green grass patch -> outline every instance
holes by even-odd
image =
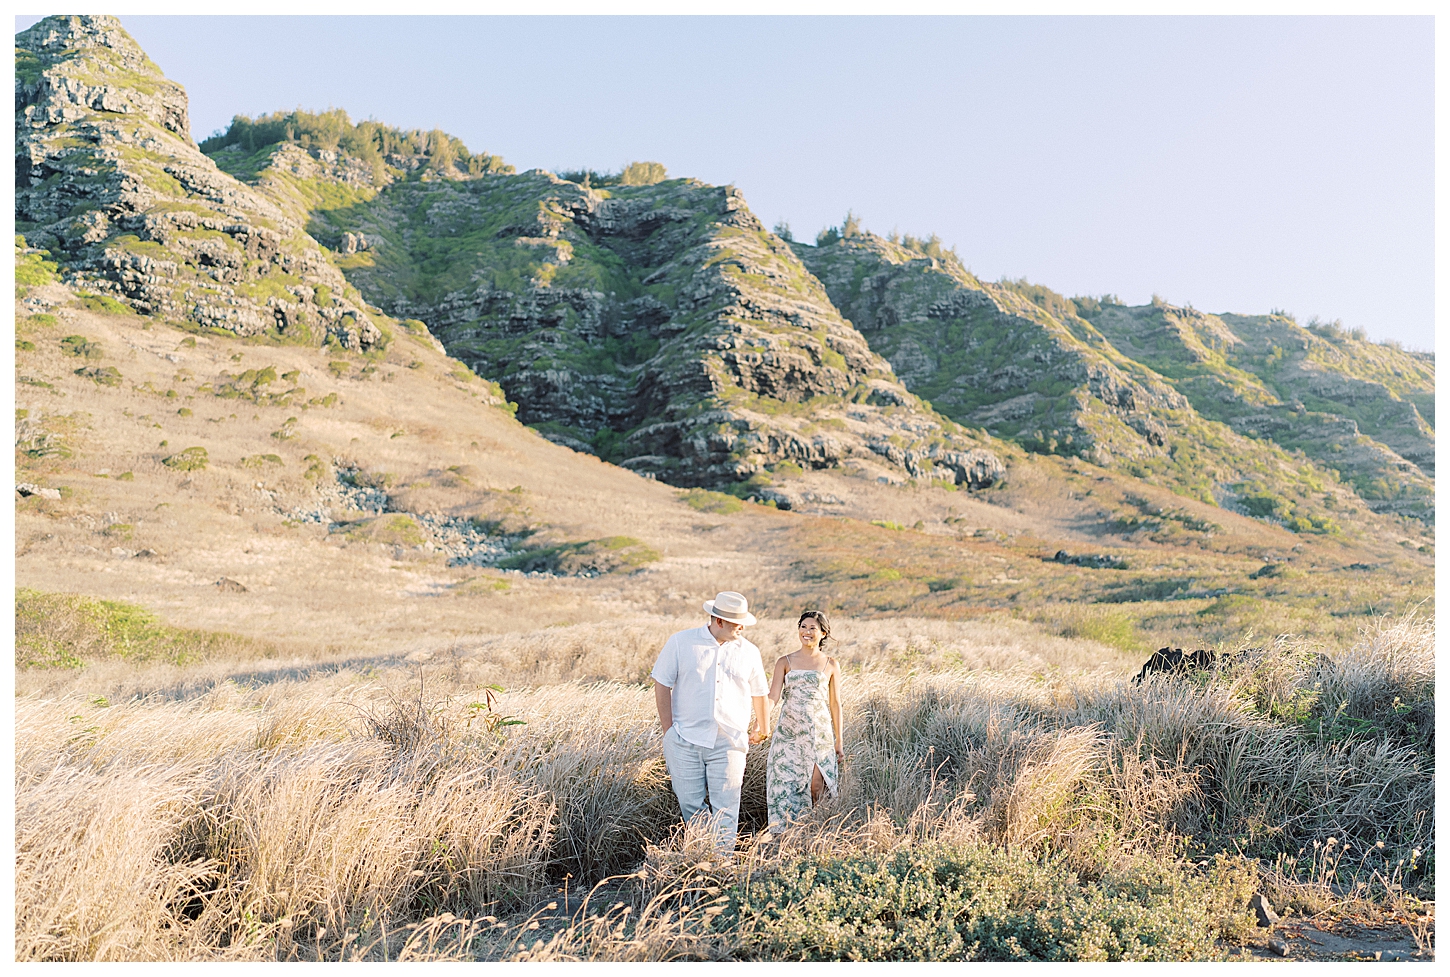
[[[269,645],[236,634],[176,628],[162,623],[154,614],[137,605],[70,594],[50,593],[20,587],[15,593],[15,659],[17,668],[78,668],[98,659],[119,658],[131,662],[194,663],[217,655],[256,657],[273,653]]]
[[[338,530],[349,540],[414,547],[421,546],[427,541],[427,536],[417,522],[410,515],[395,513],[347,524]]]
[[[1132,618],[1124,612],[1102,607],[1093,607],[1085,610],[1062,626],[1061,632],[1065,637],[1091,640],[1127,651],[1143,650],[1143,642]]]
[[[131,316],[135,315],[134,310],[124,303],[110,297],[106,296],[83,292],[78,292],[77,297],[77,305],[90,311],[106,314]]]

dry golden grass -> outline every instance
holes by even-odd
[[[173,666],[140,667],[114,688],[103,671],[71,673],[68,687],[22,672],[17,702],[17,956],[22,959],[252,959],[497,957],[643,959],[751,954],[749,925],[727,937],[708,927],[710,899],[749,872],[702,854],[700,839],[682,832],[661,759],[652,696],[638,678],[656,639],[683,621],[661,620],[647,628],[552,629],[485,641],[446,660],[346,667],[243,686],[211,670],[207,692],[177,692]],[[1181,855],[1183,836],[1209,848],[1239,840],[1250,852],[1290,851],[1333,833],[1385,874],[1414,847],[1433,860],[1431,768],[1404,745],[1416,734],[1391,723],[1433,696],[1432,631],[1415,619],[1384,626],[1348,651],[1322,659],[1281,647],[1211,679],[1127,683],[1127,661],[1094,662],[1104,649],[1046,637],[1020,622],[841,621],[847,760],[839,801],[814,812],[769,849],[747,846],[749,871],[773,871],[791,859],[945,844],[1003,846],[1052,854],[1089,876]],[[1271,720],[1262,707],[1317,683],[1343,697],[1375,734],[1304,736],[1304,721]],[[494,728],[482,685],[493,667],[540,679],[496,704],[527,724]],[[548,926],[528,931],[529,909],[566,884],[576,891],[603,883],[590,915],[575,903],[534,916]],[[747,784],[746,831],[763,792],[757,748]],[[784,643],[786,621],[759,627],[761,644]],[[585,648],[617,676],[596,681]],[[1426,885],[1400,867],[1399,884]],[[1281,888],[1294,869],[1280,864]]]

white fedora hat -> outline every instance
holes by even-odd
[[[756,618],[748,612],[748,604],[744,595],[734,592],[719,592],[714,601],[703,602],[703,609],[712,616],[734,623],[753,626],[756,622]]]

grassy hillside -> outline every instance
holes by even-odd
[[[1158,304],[1136,309],[1089,299],[1072,300],[1029,282],[981,283],[946,251],[936,256],[859,231],[827,244],[794,246],[838,304],[916,393],[962,424],[978,424],[1035,452],[1079,457],[1192,497],[1308,533],[1329,534],[1375,525],[1371,511],[1433,521],[1432,482],[1416,465],[1357,428],[1356,416],[1369,419],[1373,429],[1423,459],[1433,453],[1433,434],[1409,397],[1433,398],[1433,361],[1384,346],[1361,357],[1369,344],[1346,338],[1348,351],[1279,317],[1229,317],[1249,338],[1240,338],[1222,318]],[[1395,377],[1394,387],[1365,377]],[[1281,367],[1287,346],[1298,351]],[[1296,397],[1295,390],[1311,398],[1312,408]],[[1263,331],[1272,320],[1279,333]]]
[[[1433,521],[1434,433],[1418,408],[1423,405],[1433,418],[1434,359],[1328,332],[1321,336],[1282,316],[1214,316],[1161,304],[1134,308],[1108,305],[1089,310],[1089,319],[1122,351],[1171,379],[1203,416],[1228,424],[1237,432],[1302,452],[1336,473],[1377,511],[1403,513]]]

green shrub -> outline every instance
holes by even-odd
[[[369,164],[378,179],[386,172],[385,156],[392,155],[427,157],[428,168],[437,171],[452,171],[474,176],[486,173],[512,173],[514,168],[504,163],[501,157],[484,153],[474,154],[457,138],[437,130],[400,130],[369,120],[354,125],[345,111],[335,108],[318,113],[298,109],[290,112],[276,112],[254,118],[237,114],[225,131],[217,131],[199,144],[203,152],[211,155],[231,146],[249,153],[276,143],[285,142],[308,148],[340,150]]]
[[[204,447],[194,446],[162,459],[162,464],[177,471],[187,471],[204,470],[208,463],[208,453]]]
[[[135,315],[134,311],[126,304],[111,297],[89,293],[79,292],[77,300],[80,306],[90,311],[115,315]]]
[[[664,181],[667,177],[666,168],[659,162],[632,162],[625,167],[621,173],[619,181],[622,185],[631,186],[651,185]]]
[[[746,954],[774,960],[978,961],[1040,960],[1049,961],[1196,960],[1223,959],[1216,938],[1228,928],[1240,925],[1249,892],[1244,887],[1245,872],[1235,860],[1222,856],[1206,876],[1147,860],[1091,881],[1080,879],[1063,857],[979,844],[958,846],[929,845],[890,853],[800,857],[728,889],[726,907],[713,928],[746,932]]]
[[[62,351],[68,355],[79,356],[89,359],[95,359],[101,356],[102,352],[100,344],[83,336],[77,335],[70,335],[59,340]]]
[[[681,500],[694,510],[723,515],[733,514],[744,510],[744,503],[735,496],[693,487],[680,495]]]
[[[98,384],[106,386],[119,386],[122,380],[122,375],[114,365],[104,367],[82,367],[72,371],[77,375],[89,379]]]
[[[346,484],[364,488],[370,488],[378,490],[386,490],[396,483],[397,477],[392,473],[384,471],[368,472],[359,470],[351,473],[346,473],[340,476],[340,480]]]
[[[1286,500],[1267,493],[1245,494],[1239,501],[1243,509],[1249,514],[1257,518],[1275,518],[1284,516],[1287,512],[1288,504]]]
[[[385,515],[342,526],[338,530],[348,539],[356,541],[369,541],[389,545],[412,546],[421,546],[428,540],[422,529],[411,516],[399,513]]]
[[[537,547],[500,561],[497,566],[504,569],[571,575],[579,574],[594,575],[639,568],[663,558],[660,552],[638,540],[628,536],[613,536],[594,540]]]
[[[58,266],[54,261],[48,260],[49,252],[21,253],[15,256],[15,285],[20,286],[37,286],[50,284],[58,280]]]

